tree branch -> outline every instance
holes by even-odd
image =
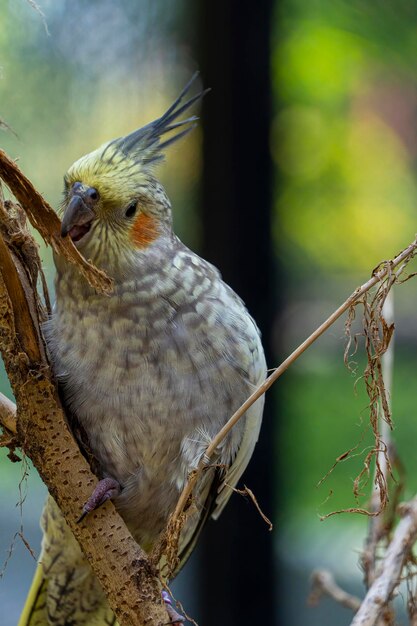
[[[0,240],[0,348],[16,400],[17,408],[16,429],[12,414],[12,406],[2,399],[2,422],[10,432],[16,431],[18,442],[27,456],[31,458],[40,475],[57,503],[107,595],[109,603],[121,626],[159,626],[167,621],[167,614],[161,600],[159,580],[145,553],[135,542],[112,504],[108,502],[98,510],[89,515],[85,523],[78,525],[76,521],[82,504],[88,499],[97,480],[80,451],[68,428],[47,361],[39,329],[39,321],[43,316],[39,301],[33,290],[40,261],[33,262],[33,245],[28,255],[27,245],[30,235],[22,230],[23,216],[20,207],[8,203],[10,220],[2,222]],[[6,210],[2,204],[0,214],[3,218]],[[31,204],[31,212],[36,211],[36,204]],[[11,219],[13,211],[19,218]],[[29,203],[28,197],[22,198]]]

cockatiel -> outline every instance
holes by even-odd
[[[45,331],[52,364],[68,412],[86,433],[88,444],[99,465],[99,492],[95,502],[110,496],[139,545],[149,551],[160,536],[191,470],[196,467],[208,444],[232,414],[265,378],[266,366],[258,329],[241,299],[222,280],[217,269],[188,249],[173,232],[171,205],[163,187],[154,176],[155,166],[163,159],[166,148],[193,128],[196,118],[178,119],[204,94],[200,93],[183,103],[192,81],[161,118],[126,136],[112,140],[75,162],[66,173],[61,236],[70,236],[82,254],[114,278],[114,290],[110,297],[97,294],[80,276],[76,268],[60,257],[56,257],[56,304]],[[19,626],[96,626],[116,623],[99,585],[53,500],[49,497],[43,516],[44,538],[40,562]],[[198,512],[190,517],[180,539],[181,565],[188,556],[207,517],[218,518],[252,454],[260,428],[263,405],[262,398],[252,406],[219,447],[215,461],[204,474],[196,494]]]

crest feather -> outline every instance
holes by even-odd
[[[188,133],[196,126],[197,116],[193,115],[182,120],[178,119],[206,94],[210,89],[201,91],[184,102],[185,99],[198,75],[196,71],[175,101],[161,117],[123,137],[117,138],[108,142],[92,152],[82,157],[71,166],[65,178],[68,183],[79,180],[86,184],[99,190],[101,195],[109,202],[120,202],[121,189],[128,200],[142,184],[146,186],[148,176],[147,167],[163,159],[165,149]]]
[[[151,164],[164,159],[164,149],[184,136],[195,127],[198,117],[194,115],[182,120],[177,119],[182,115],[204,96],[210,89],[203,90],[183,103],[184,99],[199,74],[196,72],[175,101],[161,117],[143,127],[136,130],[124,137],[118,138],[109,143],[102,156],[104,159],[108,148],[113,152],[120,152],[125,156],[144,165]],[[170,137],[165,138],[166,133],[174,132]]]

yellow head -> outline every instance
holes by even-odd
[[[102,266],[107,266],[110,259],[119,257],[123,251],[132,252],[146,248],[161,236],[171,234],[172,226],[170,203],[163,188],[153,175],[154,165],[164,158],[164,150],[195,127],[197,117],[193,116],[177,122],[179,117],[206,93],[199,93],[182,104],[184,98],[194,80],[194,76],[174,103],[160,118],[126,136],[115,139],[82,157],[71,166],[64,178],[65,183],[62,226],[62,236],[70,236],[75,244],[85,256]]]

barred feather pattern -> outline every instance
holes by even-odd
[[[113,295],[106,299],[93,293],[85,284],[75,278],[70,267],[59,275],[57,281],[57,303],[47,331],[48,343],[68,407],[76,416],[88,434],[91,448],[100,463],[104,476],[116,477],[123,489],[114,502],[138,543],[147,550],[151,549],[163,529],[190,472],[197,464],[210,441],[231,415],[264,379],[266,368],[258,331],[242,302],[223,281],[215,268],[187,249],[176,237],[172,236],[169,240],[159,241],[138,258],[137,271],[117,284]],[[224,482],[233,486],[247,465],[258,437],[263,403],[261,399],[248,412],[246,416],[231,432],[218,451],[216,462],[225,469]],[[200,486],[196,512],[190,519],[183,533],[180,550],[185,554],[204,508],[214,474],[212,470],[206,472]],[[232,492],[223,484],[218,493],[212,513],[216,518]],[[69,568],[79,569],[78,561],[66,549],[63,555]],[[44,558],[53,561],[54,550],[44,549]],[[49,577],[54,578],[55,563],[46,565]],[[61,573],[56,573],[54,586],[61,584]],[[59,620],[50,624],[70,624]]]
[[[137,272],[116,285],[114,294],[105,300],[71,277],[72,267],[57,279],[57,304],[47,332],[48,342],[67,405],[88,434],[91,447],[106,475],[116,478],[124,488],[115,502],[134,535],[145,549],[151,547],[163,528],[190,471],[197,463],[210,440],[265,376],[265,365],[257,329],[242,302],[222,280],[216,269],[183,246],[176,236],[158,242],[137,257]],[[219,451],[218,462],[228,467],[236,456],[244,435],[246,422],[244,418],[232,431]],[[261,402],[248,413],[260,417]],[[251,431],[255,441],[259,428],[258,423]]]
[[[70,529],[53,499],[49,496],[42,515],[41,525],[44,532],[41,555],[32,588],[32,596],[28,600],[18,626],[118,626],[115,617],[108,605],[104,594]]]

